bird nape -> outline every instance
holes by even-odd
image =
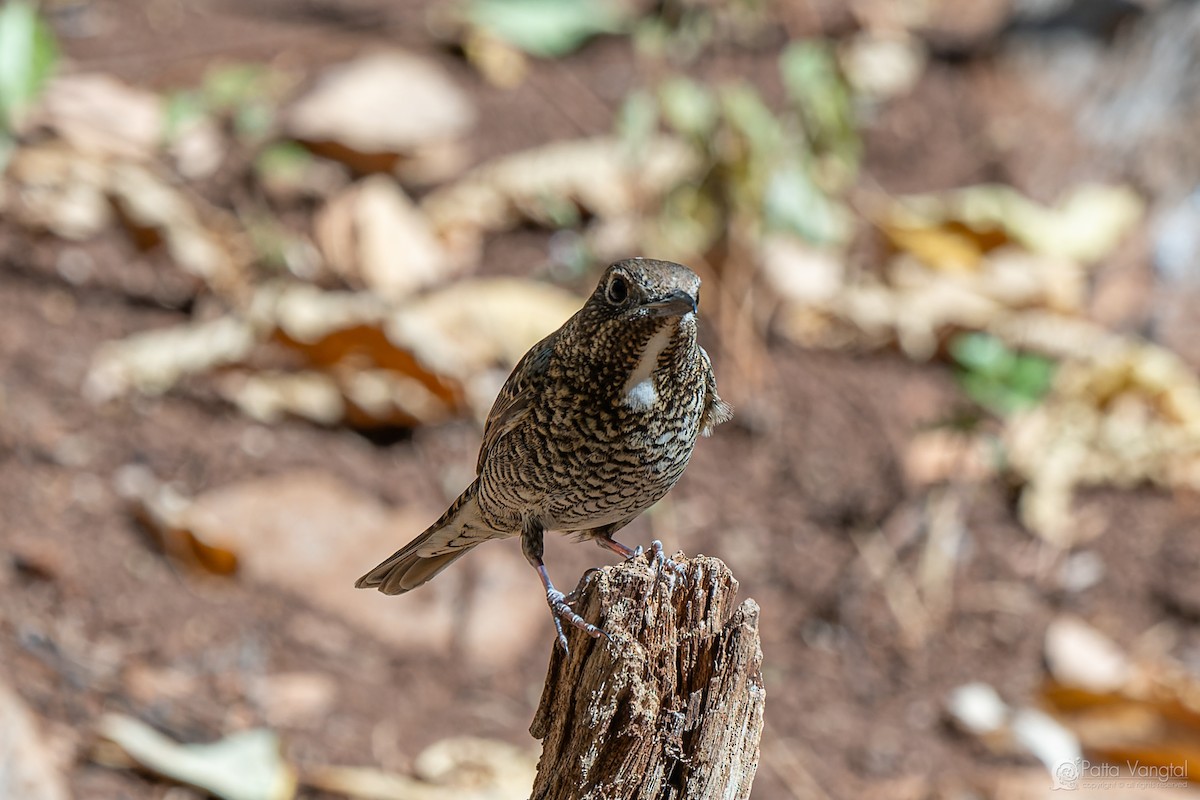
[[[486,420],[474,481],[428,529],[357,581],[356,586],[398,595],[424,584],[480,542],[520,535],[523,553],[540,575],[561,646],[567,647],[561,619],[596,637],[604,632],[576,614],[550,580],[543,561],[543,535],[546,530],[575,533],[629,559],[644,552],[615,541],[614,534],[669,492],[684,471],[698,439],[732,416],[732,408],[719,397],[710,358],[696,340],[700,280],[689,268],[670,262],[637,258],[611,264],[580,311],[523,355],[502,388]],[[654,541],[654,555],[660,567],[678,568]]]

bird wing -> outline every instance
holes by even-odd
[[[483,440],[477,463],[477,474],[481,472],[487,455],[502,437],[528,416],[532,401],[541,385],[551,358],[558,332],[555,331],[533,346],[517,364],[499,393],[487,418],[483,434]]]
[[[720,398],[717,392],[715,374],[712,368],[711,360],[704,348],[700,347],[700,354],[705,373],[705,402],[701,422],[701,434],[708,437],[717,426],[733,418],[733,410],[732,406]]]
[[[376,588],[388,595],[404,593],[425,583],[479,543],[502,535],[491,529],[481,521],[477,500],[478,481],[474,481],[451,505],[439,520],[402,548],[359,579],[355,585],[359,588]]]

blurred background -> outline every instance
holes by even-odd
[[[1037,798],[1061,788],[1099,797],[1187,797],[1189,770],[1200,770],[1200,310],[1200,5],[1186,0],[878,0],[716,1],[478,0],[427,4],[378,0],[11,0],[0,6],[0,767],[0,796],[16,798],[526,798],[538,750],[528,733],[554,637],[538,582],[513,541],[488,544],[419,591],[397,599],[352,589],[353,580],[431,522],[472,478],[482,419],[516,358],[573,312],[607,262],[635,254],[686,262],[703,277],[701,334],[736,418],[702,443],[677,490],[629,528],[624,540],[722,557],[761,606],[768,721],[754,798]],[[549,571],[563,589],[611,555],[557,538],[547,543]]]

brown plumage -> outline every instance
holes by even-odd
[[[542,561],[544,530],[571,531],[628,557],[640,553],[612,539],[614,534],[666,494],[684,471],[699,435],[706,435],[733,415],[730,407],[718,396],[710,359],[696,341],[699,278],[682,264],[633,258],[610,266],[583,308],[555,332],[536,344],[517,364],[495,402],[486,422],[475,479],[431,528],[358,580],[356,586],[398,595],[422,585],[482,541],[521,535],[523,552],[541,576],[561,643],[566,646],[559,617],[596,636],[602,633],[573,612],[550,581]]]

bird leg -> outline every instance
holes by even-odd
[[[527,523],[522,534],[522,550],[527,559],[537,571],[544,587],[547,601],[557,633],[557,639],[565,653],[570,653],[561,620],[564,619],[575,627],[596,638],[602,635],[611,639],[603,630],[585,620],[571,608],[562,592],[555,588],[551,581],[542,559],[543,551],[543,529],[538,523]]]
[[[566,601],[565,595],[554,587],[550,580],[543,563],[537,563],[536,568],[546,590],[547,602],[552,614],[552,618],[557,632],[557,638],[565,653],[569,653],[569,649],[560,618],[565,620],[575,627],[595,638],[602,636],[609,638],[603,630],[585,620],[575,612]]]

